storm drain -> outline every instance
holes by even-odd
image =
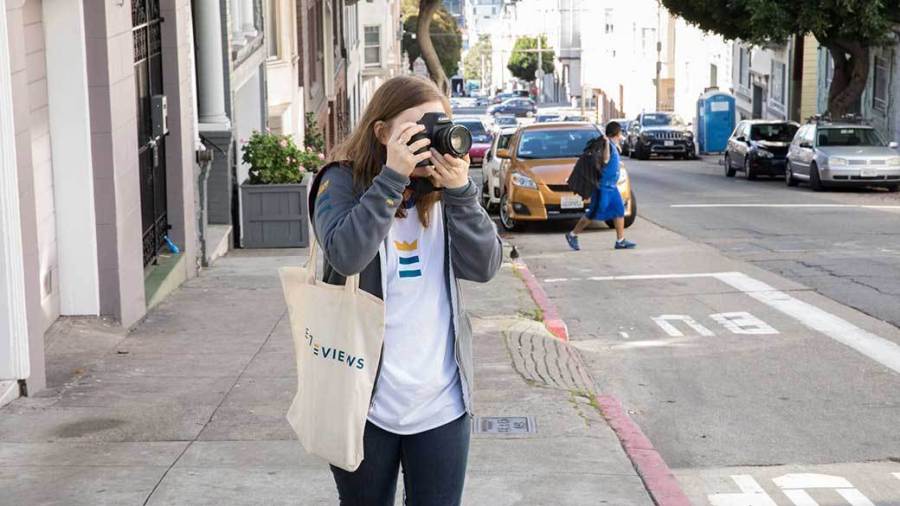
[[[536,432],[535,417],[525,416],[508,416],[506,417],[475,417],[473,428],[473,432],[477,434],[530,434]]]

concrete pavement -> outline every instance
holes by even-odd
[[[273,252],[235,252],[175,292],[129,334],[94,320],[61,319],[48,342],[52,388],[36,396],[19,399],[0,410],[0,482],[4,505],[201,504],[336,504],[335,486],[325,463],[305,454],[283,417],[295,389],[293,349],[276,268],[301,262],[303,251]],[[502,505],[584,504],[647,505],[653,504],[613,432],[584,394],[592,388],[577,363],[566,362],[572,353],[534,321],[535,309],[528,294],[507,264],[491,285],[465,285],[466,300],[474,318],[476,365],[475,410],[478,417],[523,417],[536,432],[520,434],[474,434],[464,503]],[[487,429],[491,419],[476,420]]]

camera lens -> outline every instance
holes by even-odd
[[[462,157],[468,153],[472,144],[472,137],[470,131],[462,125],[455,125],[450,127],[446,133],[446,145],[450,154],[457,157]]]

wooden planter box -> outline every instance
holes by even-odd
[[[300,184],[251,185],[246,183],[241,185],[241,207],[243,227],[242,244],[243,248],[284,248],[307,247],[309,243],[309,222],[307,204],[308,185],[311,179],[308,175]]]

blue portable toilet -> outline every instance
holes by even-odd
[[[732,95],[716,90],[709,90],[698,99],[697,106],[697,135],[699,152],[705,154],[722,152],[726,150],[728,140],[732,133],[736,123],[736,109],[735,100]]]

